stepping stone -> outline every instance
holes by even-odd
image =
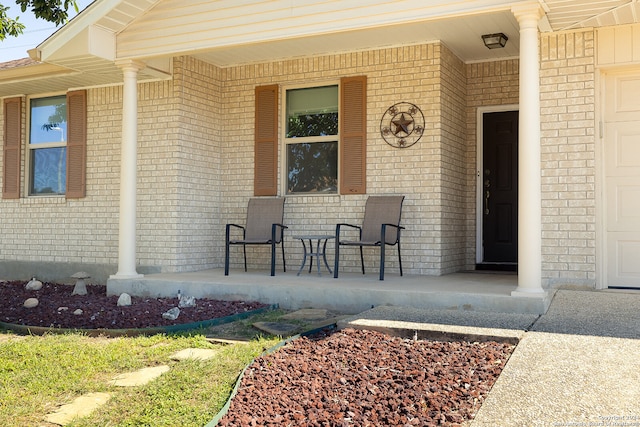
[[[110,393],[88,393],[77,398],[69,404],[62,405],[56,412],[47,415],[45,419],[47,422],[64,426],[69,424],[77,418],[85,417],[102,405],[108,402],[111,397]]]
[[[248,344],[250,340],[238,338],[237,339],[227,338],[223,338],[211,336],[207,336],[206,338],[210,343],[217,344],[231,345],[238,344]]]
[[[281,317],[282,319],[291,320],[319,320],[327,318],[327,309],[302,309],[291,313],[286,314]]]
[[[174,360],[185,360],[189,359],[196,360],[206,360],[212,358],[217,352],[216,350],[212,349],[189,348],[177,352],[170,356]]]
[[[166,365],[160,365],[160,366],[145,368],[133,372],[121,374],[114,378],[111,384],[116,386],[127,387],[131,387],[143,385],[158,377],[171,369]]]
[[[298,329],[298,325],[276,322],[257,322],[252,325],[256,328],[260,330],[268,333],[272,335],[280,336],[289,334]]]

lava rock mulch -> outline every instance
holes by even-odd
[[[163,319],[162,314],[178,305],[178,298],[154,298],[132,297],[132,305],[117,307],[118,296],[107,296],[105,285],[87,285],[87,295],[71,295],[74,285],[58,284],[45,282],[39,291],[25,290],[25,282],[20,281],[0,282],[0,321],[8,324],[67,329],[134,329],[163,327],[201,322],[256,310],[268,306],[258,302],[226,301],[207,299],[197,299],[195,307],[181,308],[177,320]],[[35,308],[27,308],[23,306],[27,298],[37,298],[39,303]],[[82,314],[73,314],[78,309],[82,310]]]
[[[511,344],[494,342],[460,342],[416,341],[393,337],[377,332],[352,329],[345,329],[332,333],[327,332],[315,337],[303,337],[292,341],[275,352],[257,358],[247,369],[226,414],[219,421],[218,426],[443,426],[462,426],[472,419],[498,377],[515,347]]]

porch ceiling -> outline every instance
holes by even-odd
[[[300,57],[339,52],[344,52],[420,43],[439,40],[465,62],[478,62],[519,56],[519,26],[512,12],[508,9],[482,14],[476,13],[445,18],[438,18],[356,30],[330,33],[268,42],[221,47],[195,54],[201,60],[223,67],[243,63],[252,63],[284,58]],[[545,12],[545,18],[541,21],[540,30],[547,32],[581,28],[640,23],[640,3],[636,0],[538,0]],[[481,39],[482,34],[504,32],[509,38],[505,48],[492,50],[485,48]]]
[[[197,44],[187,42],[168,44],[161,49],[131,48],[133,41],[144,47],[148,39],[139,38],[140,33],[131,33],[132,27],[144,32],[156,20],[157,28],[170,28],[163,19],[170,19],[178,4],[193,7],[194,3],[173,3],[169,0],[97,0],[64,27],[31,52],[32,58],[48,64],[31,63],[27,72],[16,73],[0,66],[0,96],[60,91],[75,87],[121,83],[123,74],[114,63],[121,59],[142,59],[149,66],[139,74],[141,79],[166,78],[170,76],[170,57],[177,55],[190,55],[221,67],[283,59],[421,43],[440,40],[465,63],[519,57],[519,26],[509,7],[523,1],[479,0],[472,2],[441,3],[450,8],[448,13],[414,16],[410,13],[412,2],[393,2],[399,10],[404,8],[400,18],[390,22],[384,13],[363,20],[352,7],[349,18],[359,23],[325,30],[329,25],[306,28],[296,34],[279,31],[277,22],[272,23],[273,35],[268,42],[259,42],[268,37],[256,29],[251,37],[233,39],[225,44],[216,36],[199,40]],[[640,3],[636,0],[538,0],[546,13],[540,24],[541,31],[560,31],[570,29],[640,23]],[[503,32],[510,38],[505,49],[488,50],[482,43],[481,34]],[[121,39],[136,56],[122,57]],[[476,9],[469,11],[467,4],[475,5]],[[209,28],[216,25],[211,21]]]
[[[227,46],[197,53],[193,55],[204,61],[223,67],[246,63],[255,63],[277,59],[302,57],[406,45],[436,41],[441,41],[460,58],[466,62],[484,61],[508,57],[517,57],[519,50],[519,26],[513,14],[507,10],[477,15],[467,15],[450,18],[388,25],[362,29],[343,31],[296,38],[277,40],[264,43],[253,43],[236,46]],[[509,39],[504,49],[486,49],[480,35],[503,32]]]

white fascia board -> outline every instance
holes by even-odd
[[[98,28],[95,24],[106,15],[121,4],[125,2],[131,4],[139,3],[142,5],[149,3],[143,0],[96,0],[85,9],[47,39],[34,49],[38,52],[33,55],[41,61],[45,61],[52,56],[60,57],[66,54],[60,51],[71,45],[78,44],[73,40],[78,37],[92,37],[90,36],[105,38],[104,34],[98,35]],[[76,56],[75,52],[67,52],[71,56]],[[113,56],[115,56],[115,41],[113,48]],[[86,31],[91,27],[96,28],[96,30]],[[104,28],[104,32],[112,32]],[[115,39],[115,32],[112,37]],[[91,41],[87,41],[88,46]]]

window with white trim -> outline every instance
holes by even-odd
[[[339,94],[339,88],[337,84],[323,86],[290,88],[285,91],[285,140],[286,172],[286,194],[308,194],[312,193],[333,194],[338,193],[338,159],[339,155],[338,146],[339,124],[338,116]]]
[[[31,98],[29,104],[29,140],[27,146],[29,178],[28,189],[28,195],[65,195],[66,189],[67,149],[67,99],[66,95],[38,98]]]

